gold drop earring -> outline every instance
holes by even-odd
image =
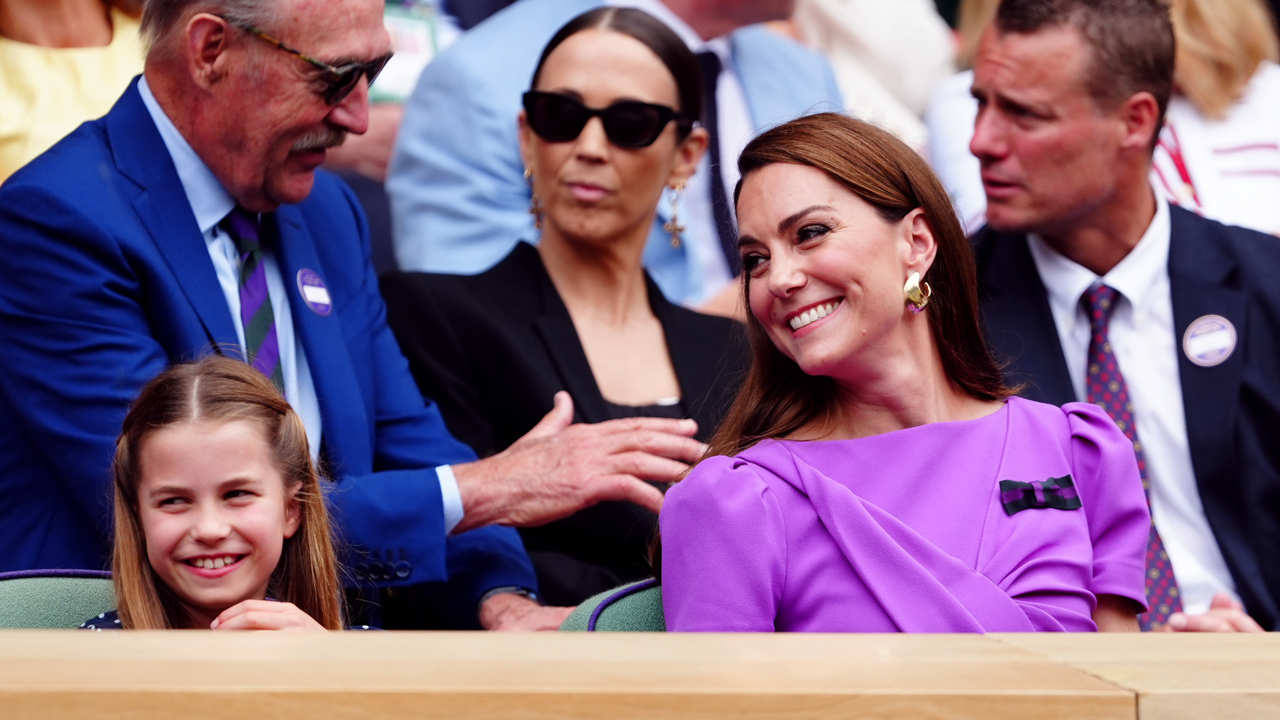
[[[543,216],[543,209],[535,192],[534,192],[532,180],[533,172],[530,167],[525,166],[523,173],[523,177],[530,185],[530,204],[528,212],[534,217],[535,228],[541,231]]]
[[[672,191],[671,202],[671,218],[663,225],[663,229],[670,234],[670,243],[673,248],[679,248],[682,240],[682,234],[687,229],[679,221],[678,213],[680,200],[686,185],[684,181],[678,181],[668,187]]]
[[[929,303],[932,293],[932,289],[928,282],[921,282],[921,273],[913,271],[909,275],[904,285],[904,294],[907,306],[911,311],[917,313],[922,311]]]

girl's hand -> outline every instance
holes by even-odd
[[[211,630],[325,630],[318,622],[293,604],[288,602],[249,599],[231,606],[218,615],[209,626]]]

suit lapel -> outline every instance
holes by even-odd
[[[540,305],[532,322],[535,332],[542,341],[551,365],[556,371],[565,388],[575,400],[575,422],[598,422],[609,418],[609,413],[604,399],[597,385],[581,342],[566,307],[556,291],[536,251],[529,246],[527,254],[532,258],[526,261],[537,264],[531,270],[538,278]]]
[[[107,133],[114,159],[121,173],[137,184],[139,191],[132,200],[135,211],[180,284],[197,315],[212,348],[240,345],[228,307],[205,244],[172,161],[138,91],[136,79],[106,118]]]
[[[338,316],[343,311],[319,260],[312,237],[297,206],[282,206],[275,213],[279,235],[279,264],[293,319],[311,374],[325,427],[324,442],[331,458],[354,465],[362,465],[358,458],[372,458],[372,440],[366,432],[339,431],[344,428],[373,428],[375,424],[366,416],[367,412]],[[327,316],[312,309],[302,297],[298,281],[299,273],[309,269],[324,283],[330,294],[331,310]]]
[[[979,285],[983,294],[981,305],[986,336],[999,361],[1006,362],[1006,379],[1008,383],[1024,385],[1021,395],[1030,399],[1059,405],[1076,399],[1045,289],[1023,236],[994,233],[987,230],[979,248],[981,275]]]
[[[1240,470],[1249,464],[1234,455],[1245,359],[1245,343],[1248,336],[1246,300],[1235,259],[1222,249],[1226,240],[1206,230],[1215,227],[1195,214],[1170,206],[1171,232],[1169,271],[1175,337],[1179,352],[1179,374],[1190,455],[1203,509],[1242,597],[1255,617],[1276,616],[1276,601],[1267,587],[1261,564],[1275,560],[1258,554],[1256,542],[1240,519],[1249,515],[1242,505]],[[1224,317],[1235,327],[1237,341],[1235,349],[1222,363],[1212,367],[1202,367],[1190,362],[1182,342],[1188,327],[1206,314]]]
[[[732,66],[724,68],[725,72],[733,72],[740,82],[752,127],[752,134],[791,118],[778,116],[777,107],[789,107],[788,103],[777,102],[779,98],[790,98],[795,90],[791,73],[783,72],[771,62],[773,54],[749,51],[755,32],[760,32],[760,28],[746,28],[730,34],[731,60]]]
[[[1171,234],[1169,270],[1175,337],[1180,351],[1178,359],[1188,440],[1196,476],[1201,479],[1214,477],[1231,462],[1231,436],[1244,366],[1243,338],[1247,337],[1245,298],[1241,288],[1233,286],[1236,265],[1215,247],[1214,238],[1206,236],[1195,227],[1198,219],[1176,208],[1171,208]],[[1191,362],[1182,346],[1182,340],[1190,324],[1204,315],[1220,315],[1234,325],[1237,337],[1237,348],[1221,364],[1211,367],[1201,367]]]
[[[698,423],[701,434],[710,435],[720,417],[713,415],[711,411],[716,409],[712,403],[706,402],[706,396],[723,384],[716,374],[723,364],[722,358],[708,358],[707,338],[699,334],[697,325],[683,322],[684,316],[676,311],[647,274],[646,280],[651,308],[662,326],[669,354],[677,379],[680,390],[680,395],[686,411]]]

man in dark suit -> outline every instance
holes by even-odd
[[[110,537],[108,468],[123,415],[140,386],[169,364],[232,347],[273,378],[299,412],[333,482],[330,495],[341,538],[356,549],[350,564],[362,580],[383,587],[447,582],[456,622],[525,629],[555,627],[567,610],[541,607],[528,596],[537,585],[516,532],[496,525],[537,525],[603,499],[627,499],[657,508],[661,494],[642,479],[672,480],[701,452],[688,421],[632,421],[620,440],[617,426],[570,426],[573,410],[564,400],[510,450],[482,460],[448,434],[434,405],[424,404],[385,321],[385,311],[370,264],[367,226],[348,188],[316,168],[347,133],[363,133],[368,122],[368,86],[391,49],[379,0],[155,0],[145,5],[143,27],[150,46],[144,73],[104,118],[84,125],[0,187],[0,235],[5,245],[0,300],[2,428],[0,432],[0,569],[104,566]]]
[[[1280,623],[1280,456],[1270,435],[1280,420],[1280,291],[1267,275],[1280,265],[1280,247],[1275,238],[1206,220],[1158,199],[1147,182],[1151,153],[1171,90],[1174,46],[1167,10],[1161,0],[1005,0],[980,44],[972,90],[980,105],[970,149],[980,161],[988,205],[988,225],[975,236],[985,325],[992,346],[1007,360],[1010,379],[1030,398],[1055,403],[1086,399],[1106,407],[1139,449],[1157,531],[1148,547],[1148,601],[1153,625],[1173,629],[1259,629]]]

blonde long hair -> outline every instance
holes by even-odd
[[[1276,62],[1280,54],[1269,11],[1260,0],[1173,0],[1171,7],[1171,16],[1176,38],[1175,86],[1202,114],[1211,119],[1221,119],[1241,96],[1260,64],[1265,61]]]
[[[138,395],[124,422],[113,461],[115,530],[113,552],[113,579],[121,623],[127,629],[163,629],[177,627],[181,616],[179,600],[160,579],[148,561],[138,508],[139,461],[142,444],[153,432],[178,423],[201,421],[246,421],[259,427],[272,450],[273,459],[287,489],[296,485],[300,514],[299,530],[284,542],[281,557],[267,587],[272,597],[293,603],[329,630],[342,628],[342,604],[329,521],[302,421],[266,377],[239,360],[213,355],[193,363],[172,366],[150,381]]]

